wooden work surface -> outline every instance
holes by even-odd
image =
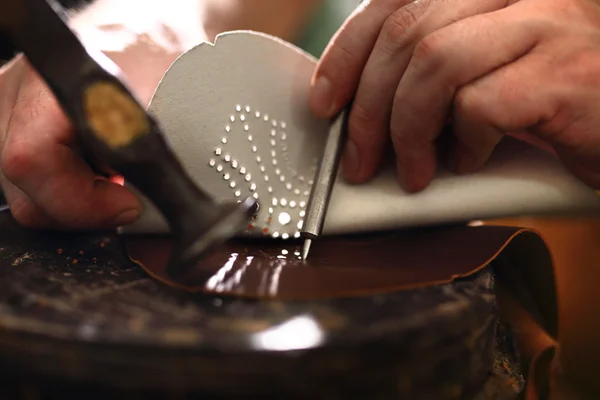
[[[124,256],[118,238],[114,234],[68,235],[33,233],[20,228],[6,211],[0,214],[0,365],[3,393],[18,398],[83,398],[100,398],[117,389],[134,398],[144,393],[175,395],[200,392],[204,398],[227,398],[249,398],[250,394],[271,398],[349,399],[432,398],[440,400],[465,398],[512,399],[522,385],[508,337],[496,318],[493,274],[487,269],[473,278],[448,285],[368,297],[287,303],[243,300],[183,293],[154,282]],[[276,328],[287,322],[295,334],[277,334]],[[272,332],[269,340],[263,340],[265,332]]]

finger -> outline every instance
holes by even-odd
[[[479,169],[489,158],[502,137],[509,132],[517,132],[508,134],[544,149],[548,149],[548,142],[538,136],[525,135],[523,131],[529,128],[534,128],[548,117],[553,116],[558,106],[556,90],[549,85],[544,84],[547,68],[550,64],[547,56],[532,53],[491,73],[460,89],[456,95],[454,113],[456,142],[451,152],[450,168],[459,173],[471,173]]]
[[[548,62],[546,55],[530,54],[501,68],[460,89],[455,98],[454,116],[456,141],[450,156],[452,169],[459,173],[471,173],[479,169],[490,157],[494,149],[506,132],[512,132],[534,127],[547,117],[553,115],[557,105],[555,101],[558,97],[551,85],[544,84]]]
[[[43,209],[34,204],[25,193],[5,179],[2,179],[2,183],[3,193],[12,215],[20,224],[26,227],[37,229],[50,227],[59,225],[57,221],[51,218],[45,213]]]
[[[2,155],[2,167],[5,177],[26,194],[34,204],[43,209],[49,217],[58,221],[61,226],[71,229],[84,229],[111,228],[131,222],[139,215],[140,207],[138,199],[130,192],[120,185],[104,180],[98,179],[89,167],[70,148],[73,137],[68,123],[48,89],[43,86],[39,80],[33,80],[21,91],[8,124],[8,130]]]
[[[362,71],[383,24],[388,16],[403,5],[407,4],[412,0],[371,0],[362,4],[347,20],[334,36],[325,50],[316,69],[311,83],[310,106],[315,115],[325,118],[330,118],[337,114],[354,96]]]
[[[457,114],[468,115],[476,115],[478,126],[488,126],[504,132],[515,132],[527,128],[531,133],[526,135],[522,132],[510,135],[526,141],[558,156],[566,167],[585,183],[595,188],[600,187],[600,173],[598,173],[600,142],[595,134],[583,135],[564,134],[574,128],[572,121],[585,120],[584,116],[596,114],[586,106],[590,104],[587,98],[583,102],[576,96],[570,95],[571,89],[566,89],[561,85],[548,85],[547,82],[553,80],[552,72],[548,68],[553,68],[549,56],[540,52],[529,55],[461,89],[457,97]],[[477,139],[473,139],[477,134],[478,127],[468,124],[459,129],[469,133],[459,133],[461,138],[452,150],[451,156],[457,164],[470,162],[461,160],[471,157],[466,154],[476,148],[480,161],[461,172],[472,172],[481,167],[489,150],[480,150],[477,145]],[[580,133],[589,131],[586,126],[581,129],[576,128]],[[565,98],[569,99],[567,105],[559,100]]]
[[[474,172],[480,168],[489,158],[492,154],[494,149],[500,142],[504,136],[504,132],[497,128],[492,124],[484,122],[484,115],[476,111],[478,107],[455,113],[453,128],[454,128],[455,141],[449,156],[448,166],[450,170],[458,174],[465,174]]]
[[[523,11],[520,5],[526,3],[519,3],[493,13],[479,15],[465,19],[433,33],[424,38],[415,48],[413,56],[396,92],[391,121],[391,137],[397,157],[399,176],[404,187],[411,192],[423,190],[435,175],[437,160],[433,143],[447,118],[449,109],[457,89],[502,66],[519,58],[531,50],[539,40],[541,30],[538,21],[533,18],[523,20],[520,16]]]
[[[349,120],[349,139],[355,148],[355,157],[350,157],[344,168],[346,178],[353,182],[364,182],[372,177],[379,165],[382,153],[389,136],[390,119],[395,91],[410,61],[416,43],[428,34],[465,18],[505,7],[508,0],[489,0],[484,2],[477,0],[465,0],[441,3],[430,0],[409,3],[391,15],[385,22],[362,74]]]
[[[519,140],[523,142],[527,143],[540,149],[555,156],[556,156],[556,151],[549,142],[533,134],[526,130],[522,130],[515,132],[506,132],[505,136],[511,137]]]

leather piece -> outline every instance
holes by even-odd
[[[516,218],[487,221],[486,226],[521,226],[536,230],[548,246],[552,257],[556,280],[556,293],[558,329],[554,339],[558,349],[553,362],[559,366],[560,375],[555,375],[557,371],[553,370],[547,379],[554,382],[548,398],[565,399],[590,398],[600,398],[600,381],[598,377],[598,361],[600,357],[600,322],[598,316],[598,284],[600,280],[600,218]],[[519,330],[525,335],[530,335],[534,327]],[[534,329],[544,329],[539,326]]]
[[[170,249],[170,239],[162,237],[124,236],[124,244],[131,258],[140,264],[148,273],[164,283],[184,290],[284,300],[371,294],[384,291],[413,289],[420,286],[442,284],[474,273],[496,259],[497,292],[502,318],[513,326],[523,360],[523,369],[528,382],[523,398],[527,400],[599,398],[600,388],[595,365],[600,356],[600,347],[597,342],[600,330],[595,306],[600,278],[600,219],[580,218],[515,218],[481,222],[471,226],[459,226],[343,237],[324,237],[315,243],[308,262],[304,263],[298,259],[301,242],[285,242],[231,241],[202,263],[197,270],[174,282],[165,275],[164,268]]]
[[[422,286],[448,283],[457,278],[469,276],[487,265],[506,247],[538,241],[537,250],[548,253],[538,236],[529,231],[510,227],[479,227],[460,226],[355,236],[323,237],[314,243],[309,259],[304,262],[300,259],[301,242],[239,240],[229,242],[211,254],[193,270],[177,279],[172,279],[164,272],[171,249],[171,239],[160,237],[126,236],[125,245],[130,257],[155,278],[171,286],[190,291],[199,291],[255,298],[276,298],[280,300],[290,300],[365,295],[381,292],[411,289]],[[547,265],[547,274],[552,275],[551,265]]]
[[[543,350],[535,356],[530,367],[529,380],[525,395],[528,400],[546,399],[550,396],[551,390],[551,380],[547,378],[553,375],[552,370],[557,348],[554,345]]]
[[[558,343],[543,327],[541,323],[534,318],[532,312],[526,308],[515,293],[515,287],[504,281],[496,281],[496,293],[499,305],[501,319],[508,322],[516,336],[516,340],[522,364],[522,371],[524,376],[528,377],[523,395],[524,400],[537,400],[546,399],[548,394],[551,380],[550,365],[552,364]]]

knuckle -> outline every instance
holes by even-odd
[[[341,40],[333,42],[330,51],[330,57],[328,57],[328,64],[334,72],[335,70],[339,70],[339,68],[350,63],[355,59],[354,55],[347,45]]]
[[[400,9],[391,15],[385,22],[382,31],[385,45],[382,45],[390,52],[405,47],[409,44],[424,13],[422,6],[418,3],[414,2]]]
[[[497,123],[495,116],[484,107],[480,97],[480,91],[471,87],[466,87],[458,90],[455,97],[454,106],[454,113],[463,119],[468,121],[472,124],[483,127],[486,126],[496,127]],[[466,136],[461,132],[456,133],[462,138],[464,143],[474,149],[490,149],[496,146],[500,140],[502,136],[500,132],[493,129],[482,129],[479,134]]]
[[[436,31],[426,36],[418,42],[414,49],[411,62],[414,66],[425,69],[439,67],[443,61],[443,54],[445,47],[446,40],[444,36],[440,34]]]
[[[586,50],[571,54],[568,60],[564,61],[564,65],[559,69],[557,68],[556,74],[561,74],[563,78],[567,80],[569,84],[583,88],[596,87],[600,86],[600,77],[597,72],[600,67],[600,55],[599,57],[596,51]]]
[[[392,143],[395,148],[402,147],[402,148],[411,146],[413,141],[409,134],[400,126],[394,121],[390,121],[389,127],[390,135]]]
[[[462,114],[476,114],[480,103],[476,100],[476,91],[469,87],[463,87],[458,90],[455,95],[454,102],[454,109],[455,113]]]
[[[10,181],[17,184],[27,178],[36,161],[36,153],[30,145],[23,141],[16,140],[12,140],[5,145],[2,154],[0,166],[5,177]],[[10,133],[15,135],[15,132]]]
[[[333,37],[324,51],[322,59],[326,62],[323,64],[329,64],[334,63],[336,67],[342,65],[346,62],[352,61],[354,55],[351,49],[351,45],[356,38],[356,18],[352,18],[344,24]]]
[[[355,103],[352,108],[352,112],[348,121],[348,127],[349,133],[352,137],[352,138],[359,146],[368,145],[369,141],[369,132],[371,132],[371,127],[375,116],[365,107],[359,103]]]
[[[506,84],[501,86],[497,89],[498,91],[498,98],[497,100],[499,104],[511,104],[516,107],[524,105],[528,102],[527,98],[529,97],[521,87],[512,83],[520,83],[513,80],[506,79]],[[483,110],[479,110],[479,112],[483,112]]]
[[[315,76],[326,76],[332,83],[341,82],[347,75],[357,72],[356,60],[357,58],[350,48],[347,42],[343,37],[332,41],[324,52],[315,72]]]

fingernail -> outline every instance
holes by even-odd
[[[355,144],[352,140],[348,140],[345,150],[343,158],[343,171],[346,178],[350,180],[355,179],[358,172],[360,168],[360,158],[357,146]]]
[[[131,209],[121,213],[113,220],[113,224],[117,226],[120,226],[128,224],[133,222],[138,219],[138,218],[140,214],[139,210],[135,209]]]
[[[424,167],[422,159],[416,157],[407,162],[405,159],[405,166],[398,163],[397,167],[398,179],[402,188],[409,193],[414,193],[422,191],[429,183],[428,176],[429,175]]]
[[[330,80],[326,76],[321,76],[316,80],[311,93],[311,108],[316,112],[321,115],[329,117],[335,112],[334,107],[334,99],[333,86]]]

